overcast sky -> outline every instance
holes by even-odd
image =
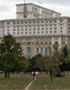
[[[63,16],[70,16],[70,0],[28,0],[25,2],[35,3],[48,8],[59,12],[62,13]],[[0,20],[7,19],[12,19],[16,18],[16,4],[24,3],[24,0],[0,0]]]

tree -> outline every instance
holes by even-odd
[[[37,70],[36,65],[36,56],[33,57],[29,59],[30,65],[29,70],[30,72],[35,71]]]
[[[46,65],[47,61],[45,56],[44,58],[40,53],[39,55],[37,55],[33,57],[29,60],[30,62],[30,70],[33,71],[45,71],[46,69]]]
[[[62,65],[60,65],[60,68],[62,72],[67,71],[68,71],[69,64],[68,61],[70,56],[69,52],[70,54],[70,47],[65,44],[65,45],[62,49],[63,57],[62,55],[63,58]]]
[[[15,71],[17,71],[18,69],[18,71],[22,69],[21,66],[22,68],[22,63],[21,63],[23,59],[22,50],[22,48],[21,48],[19,43],[16,42],[15,38],[10,35],[6,36],[5,35],[2,41],[2,43],[0,43],[0,69],[4,71],[5,73],[5,78],[9,78],[10,80],[10,72]]]
[[[68,56],[65,61],[65,67],[66,65],[65,70],[68,71],[68,75],[69,75],[70,67],[70,56]]]
[[[66,58],[68,57],[68,49],[66,43],[64,47],[63,46],[64,58]]]
[[[46,71],[46,66],[47,62],[46,57],[41,56],[43,55],[38,55],[36,59],[36,68],[40,71]]]
[[[49,73],[51,81],[53,81],[53,74],[56,76],[60,76],[58,75],[62,73],[59,73],[60,71],[59,65],[63,64],[62,63],[62,59],[63,61],[62,54],[63,56],[62,52],[59,51],[57,43],[56,45],[53,45],[53,51],[54,49],[52,56],[48,56],[47,58],[47,62],[46,69]]]
[[[21,68],[20,68],[22,72],[28,72],[30,65],[29,60],[27,58],[23,57],[23,60],[20,60],[21,64]]]

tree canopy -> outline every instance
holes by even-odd
[[[26,60],[23,56],[22,49],[19,43],[16,42],[15,38],[10,35],[7,35],[6,37],[5,35],[2,41],[2,43],[0,43],[0,69],[5,72],[5,76],[8,74],[10,78],[10,72],[15,71],[19,71],[23,70],[24,72],[23,67],[24,69],[27,68],[28,65]],[[26,62],[26,63],[25,64],[25,62]]]

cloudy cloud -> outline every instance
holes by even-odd
[[[9,8],[3,5],[0,5],[0,12],[4,12],[9,11]]]
[[[58,0],[26,0],[26,2],[35,3],[48,8],[59,12],[62,13],[63,16],[70,16],[70,0],[60,0],[62,1]],[[16,18],[16,4],[24,3],[24,0],[0,0],[0,19],[5,19]],[[42,1],[42,5],[41,3]],[[5,2],[6,2],[6,3],[5,4]]]

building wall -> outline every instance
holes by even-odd
[[[44,18],[38,19],[30,19],[18,20],[14,19],[16,20],[8,20],[0,21],[1,24],[0,25],[1,29],[0,27],[0,33],[1,31],[0,36],[1,37],[4,35],[10,34],[14,36],[15,37],[19,36],[17,37],[24,36],[50,36],[54,35],[52,36],[61,35],[68,35],[69,34],[68,31],[69,33],[68,19],[63,17],[61,18],[48,18],[42,19]]]
[[[70,37],[66,36],[33,36],[29,37],[31,36],[27,37],[28,36],[24,37],[16,38],[19,43],[20,43],[23,50],[23,55],[27,57],[32,57],[40,53],[41,54],[44,56],[51,54],[52,54],[53,50],[53,45],[57,42],[58,42],[59,48],[60,50],[61,46],[62,48],[64,44],[70,45],[68,43],[68,38]],[[28,48],[32,49],[30,50],[32,51],[28,52]],[[50,51],[50,49],[51,49],[51,50]]]
[[[27,5],[23,4],[18,4],[16,8],[16,15],[17,19],[24,19],[24,15],[25,11],[24,9],[26,6],[26,18],[44,18],[48,17],[46,18],[53,17],[60,17],[61,15],[61,14],[52,10],[50,10],[48,9],[35,4],[29,3],[25,4]]]
[[[16,38],[17,42],[19,42],[20,43],[23,50],[23,55],[27,57],[32,57],[40,53],[44,56],[47,55],[51,54],[53,51],[53,49],[52,48],[56,41],[57,43],[58,41],[59,47],[60,48],[65,44],[66,44],[70,45],[70,33],[69,35],[70,29],[70,21],[69,21],[70,19],[66,17],[61,17],[63,18],[47,18],[43,19],[45,18],[37,19],[32,19],[16,20],[18,19],[14,20],[6,20],[0,21],[0,43],[3,37],[4,36],[10,34],[14,36]]]

